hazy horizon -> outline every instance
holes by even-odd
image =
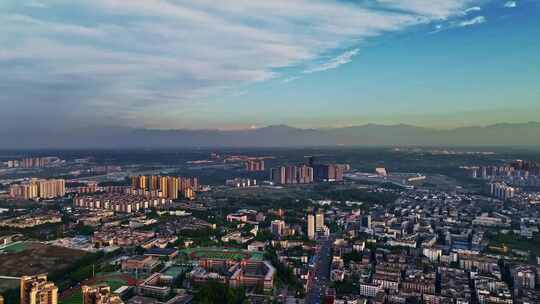
[[[79,128],[70,130],[58,129],[22,130],[18,132],[24,136],[12,137],[9,130],[0,130],[0,134],[4,139],[0,144],[0,149],[29,148],[126,148],[172,148],[195,147],[291,147],[342,146],[506,146],[510,147],[525,146],[537,146],[540,141],[540,122],[529,122],[520,124],[500,124],[478,127],[469,127],[450,129],[434,129],[418,127],[410,125],[384,125],[370,124],[339,128],[297,128],[281,125],[235,130],[199,129],[167,129],[163,130],[119,127]]]

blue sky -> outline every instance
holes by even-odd
[[[504,1],[494,0],[375,0],[324,1],[310,0],[237,1],[213,0],[184,1],[150,0],[58,0],[38,1],[5,0],[0,3],[0,107],[0,128],[20,128],[22,118],[44,127],[73,128],[100,126],[120,126],[158,128],[214,128],[231,129],[283,124],[301,127],[334,127],[372,123],[393,124],[402,123],[441,128],[509,122],[539,121],[540,108],[540,2],[533,0]]]

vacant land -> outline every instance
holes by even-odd
[[[15,250],[0,254],[0,269],[2,269],[2,275],[7,276],[18,276],[42,273],[49,273],[60,270],[65,268],[86,254],[84,251],[70,249],[38,243],[23,243],[23,245],[17,245]]]

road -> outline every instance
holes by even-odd
[[[320,239],[318,242],[318,247],[314,259],[314,263],[313,267],[310,271],[310,273],[306,295],[305,302],[307,304],[317,304],[322,303],[322,298],[329,283],[329,278],[330,266],[332,257],[331,254],[332,241],[330,237],[329,239]]]

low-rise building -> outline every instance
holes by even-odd
[[[479,304],[513,304],[513,299],[512,294],[507,286],[504,282],[499,280],[495,278],[479,276],[474,279],[475,284],[476,292],[477,299]]]
[[[129,273],[138,277],[141,276],[146,276],[156,271],[160,267],[161,263],[158,259],[151,256],[136,256],[122,261],[121,266],[121,271]]]
[[[143,281],[137,286],[137,290],[139,295],[152,297],[160,299],[164,299],[168,298],[171,293],[172,277],[164,275],[160,273],[154,273]]]

